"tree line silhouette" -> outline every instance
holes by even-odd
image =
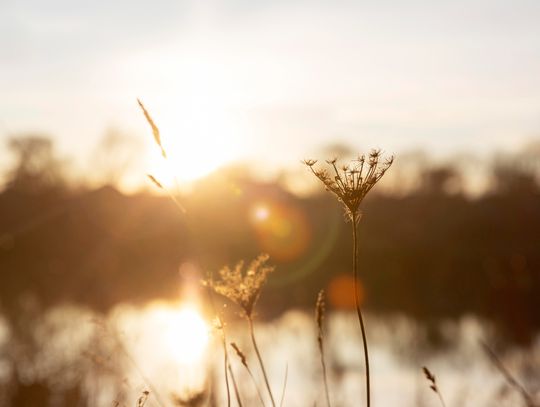
[[[9,146],[16,160],[6,175],[5,187],[0,194],[0,310],[12,323],[31,305],[41,311],[70,302],[105,312],[121,302],[143,302],[158,298],[176,298],[183,281],[180,266],[188,261],[204,273],[266,251],[277,266],[260,309],[268,317],[291,307],[311,307],[321,286],[340,291],[339,279],[349,270],[348,226],[343,224],[341,209],[328,194],[320,193],[299,197],[290,192],[278,182],[263,182],[253,178],[245,168],[222,170],[200,182],[189,196],[183,198],[189,216],[181,215],[167,197],[144,192],[127,195],[110,186],[95,187],[71,185],[50,141],[40,137],[11,139]],[[513,161],[493,165],[491,188],[474,198],[463,192],[458,169],[452,165],[423,168],[417,186],[405,192],[379,189],[365,201],[360,229],[360,272],[365,309],[379,313],[403,313],[426,322],[472,314],[483,316],[495,322],[511,340],[527,343],[540,326],[540,188],[536,177],[534,161]],[[336,308],[347,307],[338,294],[330,305]]]

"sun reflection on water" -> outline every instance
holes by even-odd
[[[123,306],[118,308],[111,322],[121,334],[121,339],[125,346],[128,357],[132,362],[133,370],[129,370],[129,379],[135,383],[143,378],[149,378],[159,393],[163,395],[175,394],[179,395],[199,390],[206,387],[208,368],[211,358],[211,331],[196,301],[188,301],[184,300],[180,302],[154,302],[142,307]]]
[[[209,340],[209,328],[199,312],[193,307],[189,305],[185,305],[178,309],[161,310],[161,316],[166,324],[162,334],[169,348],[170,355],[180,364],[187,364],[200,363],[204,356]]]

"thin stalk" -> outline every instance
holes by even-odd
[[[327,371],[325,359],[324,346],[324,336],[323,327],[325,307],[324,298],[324,293],[321,289],[317,298],[315,315],[318,331],[317,339],[322,369],[323,375],[323,379],[325,390],[325,394],[327,403],[327,407],[331,407],[331,406],[327,376]]]
[[[229,365],[227,348],[226,345],[225,333],[223,331],[222,333],[222,342],[224,354],[224,369],[225,379],[227,398],[227,406],[230,407],[231,405],[231,399],[228,374],[228,369],[227,369]],[[224,329],[223,325],[222,324],[222,329]]]
[[[231,345],[235,350],[237,354],[240,359],[242,364],[248,373],[256,390],[258,396],[261,403],[262,407],[265,407],[265,405],[263,397],[256,380],[253,374],[250,369],[246,359],[245,356],[234,343],[231,343]]]
[[[322,340],[319,342],[319,346],[321,362],[323,374],[323,378],[325,390],[326,399],[327,403],[327,407],[331,407],[327,377],[327,370],[324,355]]]
[[[520,393],[527,407],[537,407],[531,395],[525,388],[510,372],[504,365],[496,354],[485,342],[481,341],[481,344],[485,352],[495,366],[503,376],[509,385],[513,388]]]
[[[442,407],[446,407],[446,405],[442,396],[440,392],[437,392],[437,394],[441,403]]]
[[[115,341],[120,350],[132,365],[140,376],[143,381],[146,385],[152,392],[155,398],[157,403],[160,407],[164,407],[166,405],[157,389],[147,377],[144,373],[142,369],[128,350],[118,335],[110,329],[106,322],[104,326],[106,333],[110,334]]]
[[[272,405],[274,407],[276,406],[269,382],[264,365],[256,340],[254,332],[253,321],[251,316],[247,316],[252,343],[258,359],[264,379],[266,387],[270,397]]]
[[[364,356],[366,368],[366,391],[367,407],[370,407],[371,403],[370,390],[370,378],[369,355],[365,326],[360,306],[360,302],[358,288],[358,266],[357,262],[358,252],[358,244],[357,229],[358,219],[357,214],[352,214],[351,218],[352,222],[353,252],[353,257],[352,261],[353,267],[353,276],[355,305],[358,319],[361,328]]]
[[[221,337],[224,355],[224,369],[225,379],[227,398],[227,406],[230,407],[231,402],[230,391],[228,376],[227,366],[229,365],[228,350],[227,352],[226,340],[225,323],[220,315],[217,311],[211,290],[207,289],[206,291],[208,296],[209,302],[211,306],[212,310],[216,317],[220,328],[221,328]]]
[[[228,369],[231,376],[232,384],[233,382],[233,387],[235,394],[236,399],[238,404],[238,407],[243,407],[243,404],[242,404],[240,395],[239,391],[231,365],[230,366],[230,362],[228,365]]]
[[[287,384],[288,376],[288,364],[286,364],[284,380],[280,402],[280,407],[283,407],[283,405],[285,397],[285,393]]]

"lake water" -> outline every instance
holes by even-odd
[[[213,400],[219,405],[226,405],[223,369],[223,354],[219,332],[203,319],[193,305],[154,303],[143,307],[119,306],[103,318],[86,309],[66,306],[54,309],[38,319],[28,318],[25,339],[15,344],[5,322],[0,322],[0,380],[7,389],[16,364],[20,383],[40,381],[55,389],[50,399],[54,405],[62,406],[61,397],[54,394],[79,384],[89,406],[114,406],[117,400],[121,405],[134,406],[143,391],[151,391],[146,406],[173,406],[175,397],[185,398],[212,387]],[[403,316],[379,318],[373,315],[366,315],[371,358],[373,406],[440,406],[436,395],[431,390],[420,369],[426,365],[435,375],[447,406],[518,406],[523,404],[519,394],[509,387],[480,346],[479,340],[492,341],[493,329],[473,316],[455,322],[440,323],[440,331],[444,346],[431,346],[426,328]],[[273,321],[256,324],[256,334],[276,398],[281,397],[286,370],[288,372],[283,406],[326,406],[313,315],[302,311],[290,311]],[[326,358],[328,369],[330,393],[333,406],[364,406],[364,367],[360,333],[355,315],[348,313],[331,313],[326,320]],[[540,391],[540,336],[529,349],[508,346],[498,354],[506,367],[532,393]],[[256,377],[257,385],[266,397],[265,390],[244,321],[237,321],[226,326],[227,340],[236,342],[248,356],[248,364]],[[260,405],[254,383],[230,347],[229,356],[244,406]]]

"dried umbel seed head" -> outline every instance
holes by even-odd
[[[354,220],[358,220],[360,212],[359,206],[367,194],[382,177],[392,164],[394,159],[392,155],[384,160],[380,150],[372,150],[368,156],[364,155],[360,155],[357,159],[353,160],[349,165],[345,165],[338,169],[336,158],[326,161],[331,170],[315,168],[316,160],[308,159],[303,162],[324,185],[327,190],[335,194],[336,196],[343,204],[349,217]]]
[[[219,271],[219,279],[214,280],[212,276],[202,282],[207,286],[217,293],[225,297],[239,306],[246,317],[250,318],[253,314],[254,307],[260,295],[260,293],[269,273],[274,271],[274,267],[266,265],[269,256],[265,254],[261,254],[245,268],[242,260],[233,268],[226,266]]]

